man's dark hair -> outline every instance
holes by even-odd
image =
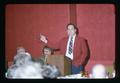
[[[67,28],[67,30],[69,25],[73,25],[74,27],[75,30],[76,28],[76,33],[78,36],[79,32],[79,31],[75,24],[71,23],[69,23],[66,28]]]

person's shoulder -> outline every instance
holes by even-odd
[[[41,55],[40,58],[45,58],[45,55]]]
[[[43,56],[42,54],[39,58],[39,60],[44,60],[45,58],[44,54]]]
[[[24,53],[28,56],[31,57],[31,54],[27,52]]]

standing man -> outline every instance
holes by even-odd
[[[75,25],[70,23],[70,24],[67,25],[67,30],[68,36],[63,38],[61,41],[56,44],[53,44],[49,41],[47,39],[44,35],[40,35],[40,40],[45,43],[49,46],[56,49],[59,49],[61,54],[65,55],[66,56],[71,59],[72,63],[72,74],[77,74],[83,71],[84,71],[84,67],[88,61],[89,57],[90,57],[89,54],[89,48],[86,40],[85,39],[78,36],[78,29]]]

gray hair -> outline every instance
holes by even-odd
[[[7,78],[16,79],[16,78],[19,79],[32,79],[30,78],[35,79],[40,79],[47,78],[51,79],[56,78],[59,76],[60,76],[60,72],[58,68],[56,66],[52,65],[42,65],[38,62],[32,61],[31,57],[25,54],[19,54],[15,56],[17,57],[15,59],[14,57],[15,64],[13,64],[13,65],[9,67],[8,71],[6,72],[6,76]]]
[[[32,60],[31,56],[25,53],[21,54],[17,54],[14,58],[14,62],[13,60],[14,64],[18,65],[22,65],[32,61]]]
[[[43,68],[42,74],[44,78],[50,79],[54,79],[61,75],[59,69],[54,65],[44,65]]]
[[[8,78],[15,79],[43,79],[43,77],[41,73],[42,71],[41,65],[38,63],[34,62],[30,62],[30,63],[19,66],[16,66],[16,68],[13,67],[9,68],[6,74],[7,79]],[[14,66],[15,66],[15,65],[14,64]]]

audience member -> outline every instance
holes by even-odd
[[[31,54],[29,57],[26,53],[17,53],[17,58],[13,58],[15,59],[14,64],[9,67],[6,73],[6,77],[10,79],[42,79],[46,78],[53,79],[58,77],[59,75],[60,77],[60,73],[57,67],[53,65],[47,65],[49,64],[45,65],[46,64],[42,65],[40,65],[42,64],[36,61],[33,61],[31,57],[30,58]]]
[[[52,55],[53,53],[53,49],[47,46],[44,46],[43,50],[42,51],[43,55],[41,55],[38,59],[34,59],[44,65],[44,64],[48,63],[46,61],[48,56]]]
[[[99,64],[95,64],[97,65],[93,66],[92,71],[92,73],[90,77],[93,78],[107,78],[107,75],[106,70],[104,66],[105,65]]]

